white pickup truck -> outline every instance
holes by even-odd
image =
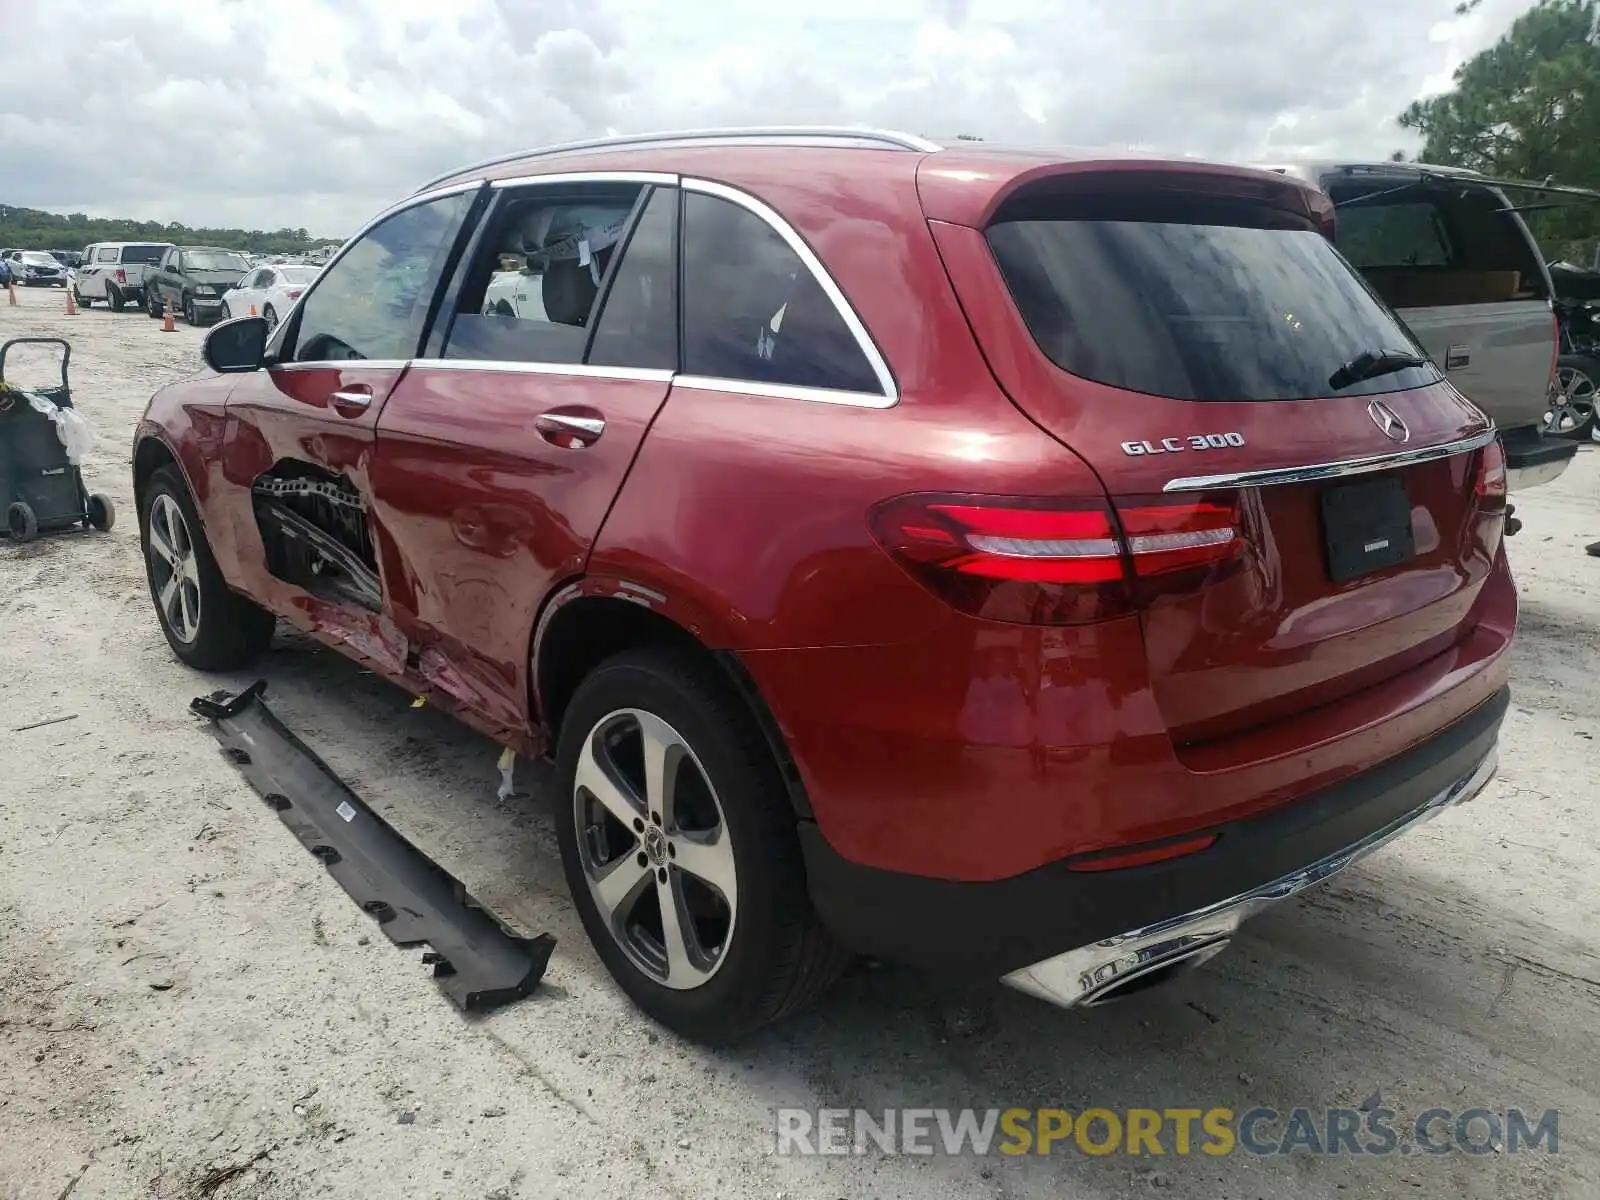
[[[109,242],[89,245],[84,252],[84,261],[77,269],[73,286],[77,304],[87,309],[93,301],[103,301],[114,311],[119,312],[129,305],[142,306],[145,292],[145,276],[160,260],[172,244],[147,242]]]

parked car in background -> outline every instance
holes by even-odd
[[[120,312],[128,304],[141,305],[144,301],[146,272],[156,265],[171,243],[133,242],[107,242],[92,244],[84,250],[84,262],[74,272],[73,287],[78,305],[87,308],[95,301],[104,301],[113,311]]]
[[[221,248],[192,246],[188,247],[171,246],[147,278],[146,310],[151,317],[159,317],[168,309],[180,313],[190,325],[214,322],[221,313],[224,294],[251,270],[249,262],[241,254]]]
[[[1554,285],[1560,354],[1545,428],[1547,433],[1582,440],[1596,432],[1596,394],[1600,381],[1600,272],[1558,260],[1547,265]]]
[[[628,137],[506,157],[437,180],[375,218],[349,242],[275,331],[245,316],[209,331],[204,374],[158,390],[137,428],[133,479],[156,618],[176,656],[201,670],[241,671],[284,620],[516,749],[555,758],[559,847],[577,911],[606,968],[641,1008],[689,1037],[727,1038],[794,1010],[826,989],[855,950],[920,966],[986,974],[1063,1005],[1092,1005],[1157,982],[1222,950],[1242,920],[1482,789],[1494,772],[1517,602],[1504,550],[1506,464],[1495,430],[1335,251],[1328,195],[1292,177],[1193,161],[1020,151],[859,129]],[[487,296],[508,255],[537,268],[539,304],[508,314]]]
[[[1491,416],[1500,430],[1513,491],[1548,482],[1564,472],[1577,449],[1569,440],[1543,437],[1557,354],[1551,280],[1536,242],[1502,186],[1474,171],[1424,164],[1305,161],[1272,166],[1324,189],[1336,207],[1336,245],[1413,332],[1454,385]]]
[[[3,256],[7,262],[16,283],[23,286],[50,286],[65,287],[67,283],[67,270],[48,252],[12,249],[5,252]]]
[[[62,265],[70,269],[75,269],[82,264],[83,256],[82,252],[57,249],[52,249],[49,253]]]
[[[320,268],[307,265],[283,264],[257,267],[244,276],[222,296],[221,317],[227,319],[233,316],[249,315],[253,311],[267,320],[269,328],[275,328],[281,318],[318,275]]]

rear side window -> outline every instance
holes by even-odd
[[[587,360],[591,365],[674,370],[677,365],[676,270],[676,242],[678,222],[678,194],[675,188],[656,188],[627,241],[600,310]]]
[[[593,313],[607,272],[644,189],[638,184],[595,184],[583,186],[537,185],[504,194],[487,224],[474,261],[464,277],[443,357],[486,361],[573,364],[582,363]]]
[[[96,251],[96,261],[104,263],[114,263],[118,261],[118,249],[115,247],[102,247]]]
[[[1319,233],[1281,214],[1242,206],[1168,213],[1141,209],[1137,219],[1111,219],[1114,211],[1098,205],[1093,216],[1049,219],[1004,220],[987,230],[990,246],[1026,324],[1041,349],[1057,366],[1081,377],[1126,390],[1194,401],[1262,401],[1303,399],[1334,394],[1329,376],[1364,352],[1387,350],[1424,353]],[[1440,378],[1432,365],[1400,370],[1346,386],[1338,394],[1368,394],[1417,387]]]
[[[721,197],[691,192],[684,196],[683,239],[683,300],[684,372],[691,375],[770,384],[879,394],[881,385],[849,327],[812,272],[778,232],[757,214]]]

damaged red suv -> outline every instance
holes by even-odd
[[[854,952],[995,978],[1063,1005],[1090,1005],[1156,982],[1222,949],[1246,915],[1311,884],[1485,785],[1494,771],[1517,602],[1502,547],[1506,471],[1494,431],[1333,249],[1329,201],[1292,178],[1190,161],[1012,151],[859,130],[741,130],[616,139],[511,156],[440,179],[377,217],[344,248],[276,330],[244,317],[209,331],[205,374],[157,392],[136,434],[135,484],[154,607],[176,655],[199,669],[236,669],[264,651],[282,619],[522,752],[554,756],[560,781],[560,847],[577,909],[606,967],[643,1010],[692,1037],[728,1037],[817,997]]]

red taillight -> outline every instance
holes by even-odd
[[[116,280],[120,283],[126,283],[126,273],[124,269],[118,268],[115,273]]]
[[[302,293],[302,290],[292,290],[287,292],[286,293],[287,299],[292,302],[298,300]]]
[[[1503,448],[1498,438],[1484,447],[1480,455],[1474,489],[1477,506],[1481,512],[1501,512],[1505,508],[1508,490],[1506,462]]]
[[[910,573],[961,610],[990,619],[1037,624],[1082,624],[1126,613],[1156,592],[1197,585],[1217,565],[1238,556],[1243,547],[1236,496],[1136,497],[1119,499],[1114,509],[1103,501],[915,494],[888,500],[874,509],[869,520],[875,537]]]

